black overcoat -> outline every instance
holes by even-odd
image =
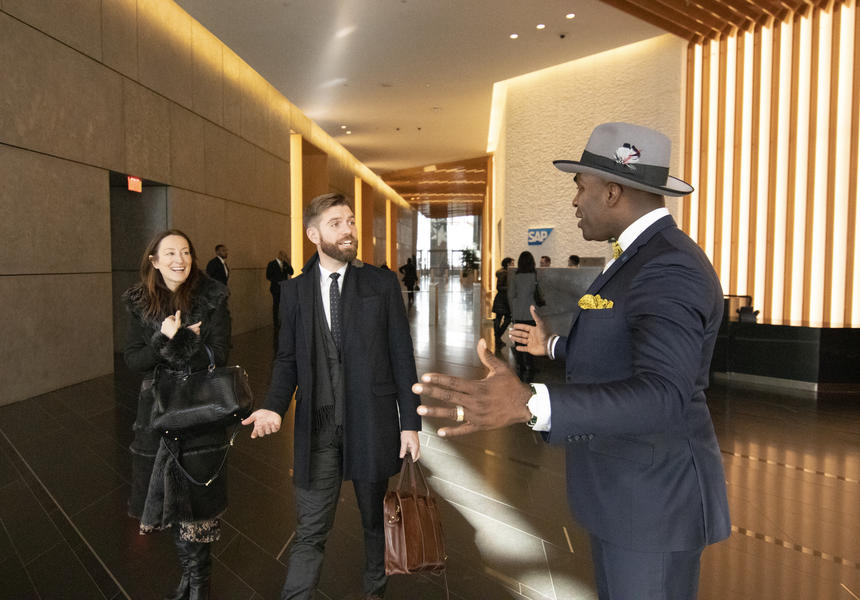
[[[181,315],[183,326],[202,322],[199,337],[187,328],[180,329],[172,340],[160,333],[161,319],[149,319],[143,315],[143,295],[140,286],[136,285],[126,291],[123,297],[132,316],[130,323],[124,354],[125,363],[133,370],[142,374],[146,386],[156,365],[177,370],[189,367],[193,370],[205,368],[209,361],[204,344],[209,346],[215,357],[216,366],[224,366],[227,360],[231,327],[230,313],[227,304],[228,288],[201,272],[193,298],[191,310]],[[140,519],[160,439],[159,433],[150,429],[151,395],[141,394],[138,401],[138,412],[134,427],[134,439],[130,447],[133,459],[132,490],[129,502],[129,515]],[[217,469],[226,448],[228,433],[224,428],[208,433],[185,438],[181,442],[181,463],[194,477],[205,481]],[[219,477],[208,487],[188,486],[194,521],[211,519],[221,514],[227,507],[227,470],[225,465]]]
[[[410,329],[396,275],[391,271],[354,261],[347,268],[342,289],[343,319],[343,358],[345,387],[343,479],[347,480],[382,481],[400,471],[400,430],[421,430],[421,420],[415,411],[421,400],[410,389],[417,380]],[[294,438],[294,483],[300,487],[308,487],[310,482],[310,456],[313,404],[313,308],[314,286],[320,286],[317,254],[303,267],[302,275],[281,283],[279,347],[273,366],[272,380],[264,407],[283,415],[288,411],[294,391],[296,399]]]

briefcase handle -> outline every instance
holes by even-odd
[[[403,461],[400,477],[397,489],[398,494],[406,492],[416,496],[430,496],[430,489],[420,465],[413,461],[411,454],[407,452],[406,456]],[[419,491],[419,479],[421,488],[422,486],[423,491]],[[408,479],[408,489],[404,489]]]

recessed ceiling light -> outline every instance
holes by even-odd
[[[509,35],[510,39],[517,39],[519,37],[517,33],[513,33]]]
[[[542,23],[537,25],[536,24],[536,29],[541,30],[545,29],[546,27],[546,25]]]
[[[340,125],[341,130],[342,129],[346,129],[347,127],[347,125]]]
[[[575,17],[575,13],[570,13],[566,14],[566,19],[574,19]]]
[[[346,133],[347,135],[351,135],[352,131],[351,133],[351,130],[347,130]]]

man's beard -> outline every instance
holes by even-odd
[[[350,240],[352,241],[352,246],[342,251],[337,244],[328,242],[325,240],[320,240],[320,245],[321,249],[327,256],[340,262],[348,263],[354,260],[357,255],[357,239],[351,236],[346,238],[342,238],[339,242]]]

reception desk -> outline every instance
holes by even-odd
[[[716,344],[711,369],[718,378],[796,388],[804,391],[860,392],[860,329],[842,328],[824,328],[743,323],[724,319]]]

